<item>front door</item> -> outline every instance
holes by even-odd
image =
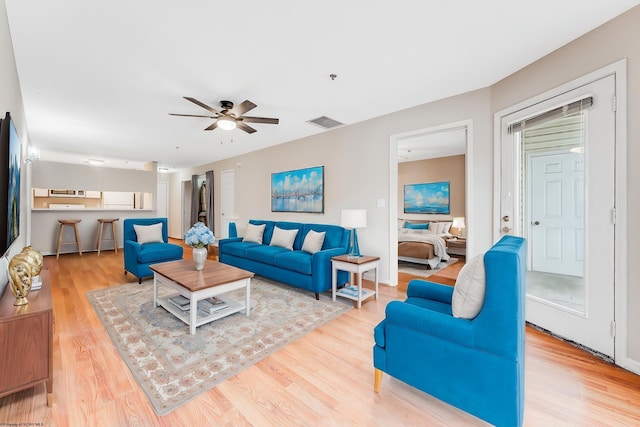
[[[527,321],[611,357],[614,357],[614,282],[615,260],[614,248],[615,174],[615,113],[612,102],[615,94],[615,75],[610,75],[502,118],[500,193],[500,234],[513,234],[526,237],[528,242],[528,259],[526,317]]]

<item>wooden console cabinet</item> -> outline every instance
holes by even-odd
[[[31,292],[28,296],[29,304],[22,306],[14,306],[15,299],[8,284],[0,300],[0,397],[19,391],[33,387],[45,381],[47,390],[47,406],[52,406],[53,380],[53,310],[50,283],[48,271],[44,270],[40,274],[43,284],[41,290]]]

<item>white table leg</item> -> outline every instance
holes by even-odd
[[[154,287],[154,297],[153,301],[154,303],[154,307],[158,307],[158,288],[157,277],[157,273],[154,272],[154,277],[153,281]]]
[[[337,277],[337,270],[335,266],[333,264],[332,267],[332,299],[334,303],[336,300]]]
[[[245,310],[246,316],[250,316],[250,280],[249,277],[246,281],[245,304]]]
[[[359,273],[358,276],[358,293],[357,306],[359,310],[361,308],[362,296],[362,279],[363,273]]]
[[[375,276],[375,294],[374,296],[377,301],[378,297],[378,267],[376,266],[374,270]]]
[[[191,335],[195,335],[196,330],[197,312],[197,301],[195,296],[191,294],[190,303],[190,320],[189,324],[190,328],[190,333]]]

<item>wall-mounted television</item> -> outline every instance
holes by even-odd
[[[2,176],[0,183],[0,253],[4,254],[18,237],[20,228],[20,179],[21,149],[19,137],[10,114],[8,111],[0,124],[0,176]]]
[[[404,187],[404,213],[427,214],[450,214],[450,182],[445,181],[443,182],[422,183],[414,184],[406,184]]]

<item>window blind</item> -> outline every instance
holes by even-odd
[[[548,121],[568,116],[589,108],[593,106],[593,97],[590,96],[582,99],[562,106],[542,113],[518,122],[508,125],[507,131],[510,134],[522,131],[527,127],[532,127]]]

